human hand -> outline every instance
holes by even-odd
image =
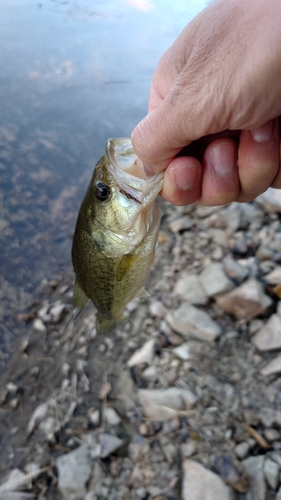
[[[270,187],[281,188],[279,118],[281,110],[281,5],[279,0],[217,0],[200,13],[182,32],[171,47],[162,57],[152,79],[148,114],[133,131],[132,140],[137,155],[155,172],[166,169],[162,194],[165,199],[179,206],[197,201],[206,205],[226,204],[232,201],[250,201]]]

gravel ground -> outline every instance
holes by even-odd
[[[0,498],[4,500],[44,499],[61,500],[145,499],[150,500],[281,500],[281,309],[279,302],[281,275],[281,192],[269,192],[251,204],[233,204],[223,207],[175,207],[161,201],[163,216],[155,266],[147,286],[150,296],[131,302],[125,310],[129,321],[109,337],[97,337],[95,329],[95,309],[90,303],[73,324],[71,313],[73,270],[42,284],[35,303],[20,290],[14,296],[24,311],[20,314],[9,304],[9,314],[17,317],[18,324],[12,332],[9,321],[5,329],[15,337],[12,356],[1,352],[0,405]]]

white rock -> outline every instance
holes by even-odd
[[[236,445],[234,450],[236,455],[240,460],[245,459],[249,452],[250,448],[250,446],[248,442],[244,441],[245,442],[240,442],[240,443]]]
[[[32,325],[35,330],[39,332],[44,333],[48,330],[47,329],[45,325],[41,319],[39,318],[34,319],[34,320]]]
[[[45,441],[49,443],[54,444],[56,441],[56,434],[60,429],[60,425],[57,419],[53,417],[50,416],[45,419],[39,424],[39,429]]]
[[[51,307],[49,311],[52,321],[57,322],[59,322],[62,314],[66,306],[66,304],[65,304],[60,301],[56,301]]]
[[[281,348],[281,319],[279,315],[273,314],[268,320],[260,329],[251,339],[255,346],[261,351],[267,351]]]
[[[95,426],[99,425],[100,421],[100,412],[97,408],[97,410],[89,409],[88,412],[88,417],[91,424]]]
[[[208,302],[208,298],[203,288],[198,275],[192,274],[188,274],[190,275],[183,276],[177,281],[174,290],[174,294],[182,297],[190,303],[196,305],[204,305]]]
[[[154,317],[164,317],[166,313],[166,309],[161,301],[153,301],[149,306],[149,310],[150,314]]]
[[[190,359],[190,348],[188,344],[186,343],[184,343],[178,346],[173,349],[173,353],[180,359],[184,361],[186,361]]]
[[[266,192],[257,197],[255,201],[263,207],[266,211],[270,213],[281,212],[281,193],[279,189],[277,189],[269,188]]]
[[[104,433],[99,436],[99,441],[101,446],[100,453],[100,458],[104,459],[121,447],[124,443],[123,441],[116,436],[112,434],[108,433]]]
[[[234,284],[226,275],[224,271],[223,265],[220,263],[212,263],[201,272],[200,277],[200,281],[204,290],[209,297],[213,297],[220,294],[228,292],[234,288]]]
[[[276,441],[280,439],[280,432],[276,429],[273,428],[269,428],[264,430],[264,435],[267,441],[273,442]]]
[[[265,376],[267,376],[279,373],[281,372],[281,355],[279,355],[271,361],[260,370],[260,373]]]
[[[182,500],[234,500],[235,496],[231,489],[227,486],[224,483],[219,476],[208,470],[198,463],[192,460],[184,460],[182,467],[183,472],[182,495]]]
[[[152,365],[148,367],[143,371],[143,376],[147,381],[151,381],[155,380],[158,376],[158,374],[156,366]]]
[[[182,304],[178,309],[168,313],[166,319],[172,329],[181,334],[187,336],[192,336],[198,339],[209,341],[214,341],[221,332],[221,327],[217,323],[213,321],[209,314],[206,313],[189,304]]]
[[[130,368],[139,364],[145,363],[149,364],[153,361],[154,355],[154,350],[155,340],[153,339],[149,339],[143,346],[137,350],[135,352],[129,359],[127,362],[127,364]]]
[[[27,477],[20,469],[16,468],[11,470],[0,485],[0,498],[2,498],[2,494],[5,492],[12,491],[19,491],[23,489],[30,489],[31,485],[30,478]]]
[[[275,285],[281,283],[281,266],[278,266],[270,272],[265,276],[263,276],[263,278],[268,284]]]
[[[153,420],[167,420],[176,416],[177,416],[178,412],[191,409],[197,402],[198,398],[194,393],[187,388],[183,389],[175,387],[170,387],[166,389],[140,389],[138,393],[143,412],[145,416]]]
[[[187,458],[193,455],[197,452],[198,447],[198,443],[194,440],[190,438],[190,439],[187,440],[187,442],[182,444],[181,447],[181,453],[182,457]]]
[[[254,456],[246,459],[242,462],[243,467],[247,474],[250,480],[250,492],[254,500],[265,500],[266,494],[266,485],[263,472],[264,464],[264,456]]]
[[[268,296],[264,294],[262,285],[255,279],[250,279],[232,291],[216,299],[217,303],[223,310],[243,319],[250,320],[262,313],[271,305],[272,301]]]
[[[272,489],[276,489],[279,482],[279,465],[274,461],[269,458],[265,458],[264,469],[264,474],[267,482]]]
[[[118,425],[121,421],[120,417],[114,409],[110,407],[107,407],[105,410],[105,419],[108,424],[112,426]]]
[[[91,459],[88,445],[83,445],[66,454],[61,456],[57,460],[58,476],[59,488],[66,500],[77,500],[77,498],[83,497],[86,493],[86,485],[90,478],[91,474]]]

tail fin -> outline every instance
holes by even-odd
[[[98,314],[96,320],[96,327],[97,333],[103,335],[113,333],[116,327],[126,324],[129,318],[123,317],[121,319],[115,320],[117,319],[108,319],[103,317]]]

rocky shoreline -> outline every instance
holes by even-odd
[[[275,286],[281,283],[281,197],[279,191],[269,191],[253,203],[228,205],[224,207],[174,207],[162,201],[163,218],[156,255],[156,263],[148,285],[150,296],[130,303],[127,308],[128,322],[109,337],[97,337],[95,329],[95,311],[90,303],[73,324],[71,317],[73,274],[69,269],[63,277],[43,284],[40,296],[18,319],[20,332],[15,339],[12,358],[7,361],[1,377],[0,402],[1,449],[0,457],[0,498],[4,500],[44,499],[61,500],[145,499],[150,500],[281,500],[281,309]]]

